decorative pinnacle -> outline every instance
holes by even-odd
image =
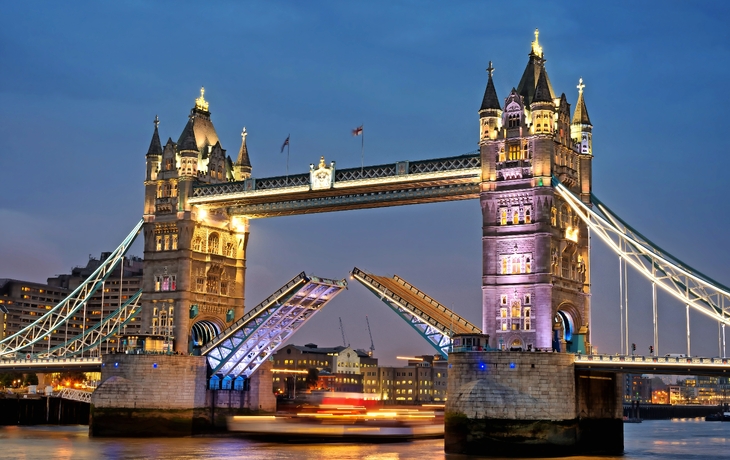
[[[485,70],[487,71],[490,78],[493,76],[493,73],[495,69],[492,64],[492,61],[489,61],[489,65],[487,69]]]
[[[159,123],[159,119],[157,115],[156,115],[154,120],[153,122],[155,126],[156,130],[157,129],[160,122]]]
[[[534,34],[535,36],[535,40],[531,43],[532,47],[532,52],[536,55],[541,58],[543,57],[543,52],[542,48],[539,44],[539,40],[538,39],[539,35],[539,31],[536,27]]]
[[[244,141],[247,135],[246,127],[244,125],[241,135],[243,139]]]
[[[195,100],[196,106],[197,109],[201,110],[208,111],[209,103],[204,99],[204,95],[205,91],[204,87],[201,87],[200,92],[200,97]]]
[[[580,78],[579,79],[579,85],[577,85],[578,91],[579,89],[579,94],[582,94],[585,87],[584,83],[583,85],[583,81],[582,77]]]

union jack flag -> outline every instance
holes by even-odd
[[[360,126],[352,130],[352,135],[354,136],[358,136],[363,134],[363,125],[360,125]]]
[[[283,153],[284,148],[289,145],[290,141],[290,135],[288,135],[281,148],[280,153]]]

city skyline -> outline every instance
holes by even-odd
[[[303,173],[322,156],[342,167],[360,166],[361,142],[351,131],[363,124],[365,165],[457,155],[476,150],[479,130],[478,109],[487,79],[485,68],[493,60],[495,88],[501,101],[519,81],[537,27],[554,89],[576,107],[578,78],[584,78],[586,104],[594,126],[594,192],[636,228],[686,263],[727,285],[726,205],[722,201],[723,172],[730,166],[722,139],[726,93],[718,86],[728,66],[721,57],[729,42],[723,23],[729,8],[717,2],[693,8],[679,3],[658,9],[657,4],[568,7],[530,3],[518,26],[502,27],[511,11],[468,2],[457,8],[435,5],[425,12],[402,6],[378,8],[322,3],[309,7],[285,2],[263,5],[226,5],[212,9],[186,4],[174,9],[161,5],[86,5],[72,12],[51,3],[40,14],[23,5],[5,6],[12,23],[1,34],[7,71],[0,76],[5,105],[0,113],[6,192],[1,202],[0,278],[40,281],[85,262],[86,255],[112,250],[142,214],[144,158],[158,115],[162,140],[178,138],[201,86],[205,86],[212,119],[226,153],[235,159],[244,125],[255,178],[284,175],[287,159],[281,143],[290,135],[289,173]],[[247,262],[246,308],[251,308],[300,271],[331,278],[344,278],[354,266],[382,275],[398,274],[475,324],[481,324],[481,214],[477,200],[252,221]],[[428,344],[360,285],[351,280],[349,289],[288,341],[333,346],[341,343],[338,318],[342,316],[348,340],[358,349],[370,346],[364,316],[370,316],[377,355],[386,363],[394,355],[434,353]],[[618,352],[618,260],[595,244],[593,262],[593,342],[601,352]],[[684,352],[684,309],[660,296],[660,353]],[[645,350],[651,343],[650,289],[631,279],[632,341]],[[693,353],[717,355],[716,325],[693,314]],[[164,26],[191,21],[191,30]],[[143,256],[139,241],[129,254]]]

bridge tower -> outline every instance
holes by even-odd
[[[480,111],[480,148],[482,168],[481,204],[483,216],[483,332],[491,336],[490,346],[505,349],[550,348],[561,351],[587,352],[590,347],[588,331],[590,314],[589,242],[586,227],[559,198],[551,185],[553,175],[589,204],[591,188],[592,144],[592,128],[585,105],[582,80],[579,85],[579,98],[572,122],[565,93],[558,97],[554,92],[545,67],[545,59],[536,31],[526,68],[516,89],[512,89],[504,101],[504,109],[500,106],[493,80],[493,68],[490,61],[488,81]]]
[[[163,147],[160,141],[157,116],[151,143],[146,158],[144,217],[144,262],[142,332],[173,338],[174,350],[183,353],[193,352],[244,313],[245,263],[248,223],[245,218],[229,216],[225,209],[207,210],[188,204],[194,185],[217,184],[250,177],[251,167],[246,144],[246,132],[244,128],[239,156],[235,164],[222,147],[210,118],[209,106],[203,89],[176,144],[170,137]]]

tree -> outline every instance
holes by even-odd
[[[60,385],[71,386],[76,383],[81,383],[85,381],[86,377],[83,372],[75,371],[69,371],[60,373],[59,377]]]
[[[39,380],[37,374],[33,373],[29,373],[24,375],[24,383],[26,386],[29,385],[38,385]]]
[[[6,372],[4,373],[0,373],[0,386],[7,387],[13,387],[16,380],[22,381],[23,377],[22,373],[14,372]]]
[[[310,389],[316,389],[318,384],[319,375],[319,371],[315,368],[310,368],[309,370],[308,368],[308,373],[306,379],[307,387]]]

